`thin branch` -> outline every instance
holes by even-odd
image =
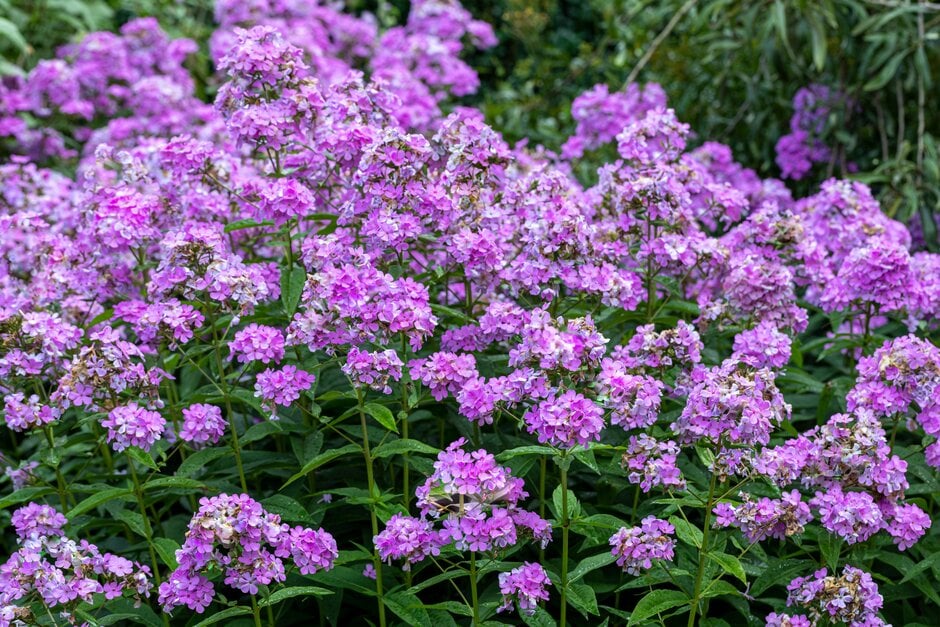
[[[913,8],[912,5],[905,2],[901,2],[889,0],[866,0],[867,3],[892,9],[909,7]],[[922,15],[926,12],[931,12],[940,11],[940,4],[928,2],[920,2],[917,8],[917,12]]]
[[[918,68],[917,77],[917,106],[918,110],[917,133],[917,149],[916,158],[917,172],[916,179],[919,192],[923,177],[924,147],[925,138],[925,111],[926,97],[925,78]],[[924,11],[919,11],[917,16],[918,38],[918,52],[923,53],[925,38],[925,32]],[[926,4],[923,0],[919,4],[922,8]]]
[[[662,31],[658,34],[637,64],[631,71],[626,80],[625,85],[632,83],[650,60],[657,49],[676,27],[684,15],[690,11],[698,0],[688,0],[675,14],[670,20]]]

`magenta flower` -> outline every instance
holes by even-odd
[[[594,402],[573,390],[567,390],[560,395],[553,396],[538,403],[523,416],[528,432],[536,434],[540,442],[563,448],[570,448],[576,445],[586,446],[592,442],[600,439],[600,433],[604,427],[603,410]]]
[[[272,327],[255,324],[251,324],[236,333],[229,345],[232,355],[236,357],[239,362],[246,363],[257,360],[265,364],[272,362],[279,363],[284,355],[284,338],[280,331]]]
[[[388,394],[392,394],[392,389],[389,383],[390,379],[396,381],[401,380],[403,363],[395,350],[389,349],[381,351],[369,352],[354,346],[348,352],[346,362],[342,367],[342,371],[348,376],[354,385],[365,387]]]
[[[526,562],[521,566],[516,568],[507,573],[500,573],[499,578],[500,591],[503,596],[501,605],[497,608],[497,612],[507,611],[512,609],[514,601],[518,603],[519,610],[524,613],[530,615],[534,614],[539,601],[546,601],[550,598],[547,588],[551,583],[547,574],[540,564]]]
[[[214,444],[218,442],[224,434],[228,425],[222,416],[221,409],[211,405],[196,403],[182,410],[183,422],[179,435],[181,439],[195,446],[200,446],[209,443]]]
[[[224,583],[247,594],[256,594],[259,586],[283,582],[286,578],[286,565],[284,560],[289,558],[303,575],[331,569],[338,553],[335,541],[328,532],[299,527],[291,528],[281,523],[279,515],[270,513],[247,495],[222,495],[200,498],[200,508],[192,518],[183,545],[176,555],[179,565],[159,588],[159,601],[166,613],[181,605],[202,614],[214,596],[214,585],[208,577],[215,571],[222,571]]]
[[[673,526],[665,520],[658,519],[653,516],[648,516],[641,521],[641,526],[629,528],[622,528],[609,539],[609,543],[612,548],[611,553],[617,558],[616,563],[628,573],[635,575],[641,574],[641,570],[647,570],[653,567],[653,560],[673,561],[674,555],[674,550],[676,542],[672,537],[675,531]]]
[[[754,502],[749,495],[743,493],[743,503],[737,506],[726,503],[720,503],[714,508],[715,525],[721,527],[733,526],[739,528],[749,542],[756,542],[769,538],[776,538],[782,540],[790,536],[802,534],[806,524],[812,520],[809,506],[802,501],[800,493],[795,489],[783,494],[779,500],[763,497]]]
[[[839,576],[829,575],[825,568],[816,571],[812,577],[798,577],[789,584],[787,604],[798,606],[806,613],[814,625],[819,621],[839,622],[855,626],[867,625],[874,626],[886,624],[877,615],[883,604],[883,599],[870,574],[852,566],[846,565]]]
[[[107,429],[107,439],[114,450],[120,452],[131,446],[136,446],[148,452],[155,442],[160,439],[166,426],[166,421],[158,412],[142,408],[135,403],[115,407],[100,424]]]
[[[386,524],[386,528],[373,539],[376,548],[381,559],[389,563],[393,560],[404,560],[403,570],[410,570],[412,564],[418,563],[428,556],[440,554],[440,549],[446,542],[439,532],[434,529],[431,521],[395,514]]]
[[[271,420],[277,420],[277,406],[289,406],[295,401],[299,399],[302,392],[310,388],[315,380],[315,376],[292,365],[287,365],[278,370],[269,368],[257,375],[255,386],[255,396],[261,399],[262,405],[271,415]]]

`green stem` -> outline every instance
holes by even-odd
[[[409,476],[410,472],[409,461],[409,457],[406,452],[403,456],[403,505],[408,511],[410,502],[410,493]],[[405,442],[409,439],[408,426],[408,420],[407,415],[402,419],[402,438]]]
[[[285,226],[286,230],[286,239],[285,243],[286,245],[287,263],[288,273],[292,270],[294,265],[293,256],[292,236],[291,235],[292,226],[292,222],[288,222]]]
[[[563,464],[560,471],[560,480],[562,501],[561,505],[562,525],[562,554],[561,577],[560,619],[559,623],[560,627],[565,627],[567,620],[567,598],[568,576],[569,538],[568,496],[567,475],[567,467]]]
[[[645,275],[646,290],[647,294],[646,319],[647,323],[651,323],[654,317],[655,284],[655,280],[653,270],[653,258],[652,254],[648,254],[646,262]],[[647,212],[646,221],[646,232],[647,242],[651,241],[653,237],[654,229],[650,215]]]
[[[404,377],[402,377],[400,389],[401,395],[402,417],[402,439],[406,441],[409,439],[409,424],[408,417],[409,411],[408,392]],[[410,456],[406,451],[403,456],[403,504],[407,512],[410,502]],[[405,335],[401,333],[401,356],[403,361],[408,362],[408,347]]]
[[[710,536],[710,520],[716,485],[716,475],[712,472],[710,483],[708,496],[705,509],[702,545],[700,549],[698,565],[695,581],[693,597],[689,615],[688,627],[694,627],[702,590],[702,580],[707,557],[709,534]]]
[[[271,606],[270,601],[266,606],[266,616],[269,627],[275,627],[276,623],[275,622],[272,605]]]
[[[134,461],[128,453],[127,458],[128,466],[134,487],[134,492],[140,511],[152,566],[152,570],[156,587],[159,588],[162,582],[158,563],[156,553],[153,542],[153,531],[147,513],[141,485],[134,465]],[[168,615],[161,612],[164,625],[170,625]]]
[[[218,384],[222,391],[230,433],[232,438],[232,447],[242,490],[246,495],[248,492],[247,483],[240,452],[240,448],[236,425],[234,419],[227,380],[223,360],[221,354],[220,343],[216,327],[215,315],[210,315],[209,322],[212,329],[214,352],[219,373],[219,382]]]
[[[546,486],[547,464],[547,457],[543,454],[540,458],[539,492],[539,515],[541,519],[545,520],[546,500]],[[539,548],[539,562],[544,564],[545,552],[544,548]]]
[[[472,316],[472,305],[471,286],[470,279],[464,278],[465,302],[466,312],[468,316]]]
[[[641,489],[639,483],[635,488],[635,489],[632,507],[632,512],[631,523],[636,524],[637,517],[637,513]]]
[[[893,448],[898,430],[902,419],[901,415],[895,415],[895,422],[891,434],[890,438],[889,447],[893,453]]]
[[[262,624],[260,614],[260,610],[257,602],[256,595],[252,594],[250,598],[251,598],[252,611],[255,627],[262,627]]]
[[[67,497],[67,491],[64,479],[59,468],[58,455],[57,455],[52,427],[47,425],[43,430],[52,456],[55,460],[55,464],[54,471],[56,476],[57,486],[57,490],[63,514],[67,514],[69,507]]]
[[[473,625],[475,626],[480,624],[477,582],[477,573],[475,552],[471,550],[470,561],[470,582],[472,606],[473,618]]]
[[[366,416],[363,407],[363,399],[361,391],[357,390],[358,405],[363,439],[363,451],[366,468],[369,494],[371,502],[370,509],[370,515],[373,538],[378,535],[378,521],[375,506],[375,487],[373,461],[371,454]],[[382,569],[382,563],[377,550],[373,545],[373,563],[376,574],[376,589],[380,627],[385,627],[386,621],[383,592]]]

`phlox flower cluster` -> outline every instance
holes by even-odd
[[[799,618],[773,614],[767,617],[767,625],[785,625],[789,620],[791,625],[815,625],[824,622],[838,622],[854,627],[876,627],[886,624],[877,614],[883,605],[883,598],[870,574],[847,564],[839,575],[829,575],[828,570],[824,568],[816,571],[812,577],[797,577],[788,586],[787,604],[798,608],[806,614]]]
[[[837,414],[821,427],[815,428],[777,447],[765,449],[755,462],[755,469],[782,485],[798,482],[805,487],[815,486],[819,488],[809,503],[818,509],[820,522],[826,530],[841,537],[849,544],[862,542],[882,530],[887,531],[901,550],[914,545],[930,525],[930,517],[916,505],[904,502],[904,492],[909,486],[906,476],[907,462],[891,452],[884,429],[870,412],[858,411],[854,414]]]
[[[92,33],[26,72],[0,81],[0,142],[13,156],[0,166],[0,394],[3,420],[31,460],[2,460],[14,489],[45,486],[52,471],[77,470],[74,486],[100,485],[90,470],[49,460],[86,446],[98,431],[114,452],[140,447],[167,473],[188,450],[229,444],[262,413],[282,422],[299,459],[349,426],[308,420],[376,398],[421,430],[428,415],[452,428],[481,430],[482,441],[540,442],[571,462],[616,450],[623,476],[639,492],[682,492],[702,479],[771,481],[781,493],[773,499],[746,492],[714,506],[715,524],[755,542],[800,536],[811,522],[853,547],[885,531],[901,551],[911,548],[931,527],[930,515],[905,497],[920,451],[900,455],[895,438],[927,435],[926,462],[940,469],[940,351],[928,338],[940,317],[940,255],[919,250],[909,228],[886,215],[865,183],[830,179],[804,199],[735,162],[729,147],[711,141],[691,150],[692,136],[658,85],[594,86],[571,105],[576,128],[558,153],[509,142],[476,110],[452,100],[475,93],[481,81],[462,55],[496,44],[492,29],[453,0],[414,0],[402,22],[343,10],[342,3],[299,0],[217,0],[211,51],[215,102],[200,101],[186,59],[197,43],[168,37],[152,19],[132,19],[116,33]],[[447,551],[506,555],[529,540],[544,550],[552,539],[552,523],[522,507],[526,484],[485,449],[469,450],[461,438],[446,447],[404,511],[373,510],[388,520],[372,540],[379,560],[406,569]],[[220,584],[245,594],[331,568],[339,553],[333,537],[322,529],[289,526],[246,493],[201,498],[176,557],[179,564],[158,588],[161,608],[206,612]],[[74,607],[100,594],[143,602],[150,592],[149,568],[66,537],[64,515],[35,502],[12,514],[17,549],[0,570],[0,623],[46,621],[30,613],[32,598],[78,622]],[[774,430],[792,416],[781,389],[800,379],[803,355],[794,337],[825,322],[831,313],[833,343],[844,342],[858,373],[841,412],[796,435]],[[880,624],[881,598],[869,575],[847,565],[838,576],[823,570],[790,583],[788,604],[801,614],[768,616],[770,625]],[[799,179],[833,155],[826,142],[832,115],[854,105],[837,89],[812,85],[796,93],[790,132],[776,144],[782,177]],[[608,539],[620,569],[636,576],[675,557],[675,528],[650,515]],[[548,597],[549,575],[541,565],[527,562],[499,576],[500,610],[532,615]],[[147,488],[148,509],[179,512],[186,500]],[[802,341],[810,378],[836,364]],[[251,487],[272,486],[256,439]],[[900,325],[912,332],[876,347],[871,339]],[[610,159],[591,173],[584,156]],[[398,485],[369,486],[370,491],[392,494]],[[336,485],[320,486],[324,506]],[[377,579],[377,560],[362,575]]]
[[[626,368],[648,371],[664,370],[672,368],[689,369],[701,362],[701,353],[703,345],[699,334],[693,326],[679,319],[675,328],[657,331],[654,325],[642,325],[637,328],[628,343],[624,346],[615,348],[613,352],[623,363]]]
[[[109,326],[89,334],[88,342],[73,354],[49,399],[61,410],[71,407],[83,407],[87,409],[101,411],[117,397],[121,396],[141,399],[144,403],[160,407],[157,387],[168,375],[158,368],[146,368],[144,360],[144,355],[137,346],[121,338],[119,332]]]
[[[392,391],[388,381],[392,380],[397,381],[401,379],[403,363],[395,350],[391,349],[371,352],[355,347],[351,347],[347,355],[346,362],[342,367],[342,371],[347,375],[355,386],[366,387],[389,395]]]
[[[94,545],[84,540],[76,542],[65,535],[66,518],[50,506],[31,503],[13,512],[12,523],[16,536],[17,548],[0,567],[0,621],[6,625],[35,623],[45,620],[46,612],[64,613],[68,615],[81,603],[92,603],[94,595],[102,595],[109,600],[128,595],[138,607],[150,594],[152,585],[150,567],[110,553],[102,552]],[[35,615],[31,601],[35,596],[46,611]]]
[[[629,443],[620,463],[627,472],[627,478],[630,483],[639,485],[644,492],[649,492],[653,487],[661,486],[667,489],[673,489],[680,490],[685,488],[686,483],[677,465],[677,458],[679,454],[679,447],[673,440],[660,441],[644,433],[634,436],[630,436]]]
[[[653,560],[673,561],[676,542],[673,536],[675,529],[669,522],[648,515],[641,521],[641,525],[630,528],[622,528],[609,539],[609,543],[618,566],[628,573],[638,576],[644,570],[648,570],[653,567]]]
[[[223,435],[227,427],[220,408],[215,406],[201,403],[195,403],[182,410],[183,422],[180,429],[179,435],[181,439],[196,447],[217,443]]]
[[[115,306],[115,317],[125,321],[130,324],[139,340],[146,345],[165,339],[173,346],[185,344],[193,339],[196,331],[204,324],[204,316],[195,308],[176,299],[169,299],[161,302],[149,303],[138,300],[127,300]]]
[[[767,369],[755,369],[733,359],[728,359],[719,366],[695,370],[692,375],[692,385],[685,408],[670,428],[678,435],[680,443],[688,444],[704,440],[742,444],[766,444],[769,440],[772,429],[783,420],[789,417],[791,409],[776,386],[774,373]]]
[[[527,496],[521,479],[513,477],[508,468],[498,465],[493,455],[482,449],[471,452],[464,451],[465,440],[458,439],[441,452],[434,464],[434,472],[415,491],[420,518],[397,514],[388,521],[385,528],[373,539],[380,557],[383,561],[404,560],[405,571],[428,556],[439,554],[442,548],[452,545],[459,551],[489,552],[512,547],[525,538],[530,538],[544,548],[551,540],[551,525],[536,514],[519,508],[519,502]]]
[[[443,352],[437,352],[424,359],[412,360],[409,364],[410,374],[413,380],[419,381],[428,387],[433,397],[439,401],[459,391],[470,380],[478,376],[474,357],[470,354],[458,354]]]
[[[539,601],[546,601],[550,598],[546,588],[551,583],[547,574],[540,564],[527,562],[507,573],[499,573],[499,588],[503,597],[497,612],[511,610],[514,600],[518,605],[520,612],[530,615],[534,614]]]
[[[791,340],[789,336],[779,330],[771,323],[763,321],[752,329],[745,330],[736,335],[734,339],[732,358],[755,368],[781,369],[789,362],[791,352]]]
[[[384,344],[401,332],[406,335],[412,350],[419,350],[436,325],[438,320],[431,312],[427,287],[409,278],[395,279],[390,275],[380,271],[363,259],[358,265],[348,264],[326,265],[308,279],[301,302],[301,308],[288,328],[287,341],[288,345],[305,345],[312,350],[327,349],[339,345],[369,342]]]
[[[601,365],[601,369],[595,381],[595,389],[611,411],[610,419],[612,425],[619,425],[628,430],[648,427],[655,423],[658,418],[664,386],[660,380],[648,375],[629,374],[623,361],[612,359],[605,359]]]
[[[535,434],[540,442],[561,448],[571,448],[577,445],[588,446],[591,442],[599,440],[601,431],[605,425],[603,417],[603,409],[595,402],[574,390],[569,389],[558,395],[554,395],[541,401],[522,416],[528,432]]]
[[[21,463],[17,468],[10,464],[4,470],[4,476],[10,479],[14,490],[19,490],[29,485],[38,481],[38,477],[34,473],[35,469],[39,467],[39,463],[34,461]]]
[[[940,380],[940,350],[934,344],[911,335],[887,341],[871,355],[860,359],[857,367],[858,373],[855,386],[847,395],[847,404],[850,410],[864,408],[883,418],[900,417],[914,414],[915,422],[929,435],[935,436],[940,435],[940,419],[936,407],[936,393]]]
[[[255,386],[255,396],[261,399],[262,406],[269,412],[272,420],[276,420],[278,416],[278,406],[289,406],[300,398],[301,393],[309,389],[313,384],[315,376],[292,365],[286,365],[279,369],[268,368],[257,375]]]
[[[575,134],[568,139],[562,149],[562,155],[567,158],[576,158],[581,156],[585,150],[594,150],[612,141],[628,122],[644,115],[648,110],[665,107],[666,96],[662,88],[655,84],[642,86],[631,82],[624,91],[610,93],[607,85],[599,84],[576,98],[572,104],[572,116],[577,123]]]
[[[769,538],[785,539],[790,536],[802,534],[806,524],[812,520],[810,508],[802,499],[799,491],[793,490],[780,496],[779,500],[763,497],[755,501],[748,494],[742,494],[743,502],[737,505],[721,502],[714,508],[715,525],[721,527],[733,526],[740,529],[749,542],[756,542]]]
[[[257,502],[246,495],[221,495],[200,499],[200,507],[190,522],[183,545],[176,553],[178,566],[159,587],[159,602],[166,613],[182,605],[201,614],[213,600],[215,585],[211,579],[213,571],[221,571],[224,583],[247,594],[256,594],[259,586],[285,581],[287,567],[292,563],[302,575],[331,569],[338,554],[336,543],[332,536],[324,530],[289,526],[280,522],[280,516],[268,512]]]
[[[447,540],[439,530],[435,529],[432,520],[412,517],[400,514],[396,514],[386,522],[385,529],[374,538],[374,544],[381,559],[390,563],[394,560],[403,560],[402,570],[409,571],[412,565],[419,562],[430,556],[435,556],[440,554],[441,547],[447,544]]]
[[[562,318],[553,319],[547,310],[536,310],[531,312],[529,317],[520,330],[520,342],[511,347],[509,353],[509,365],[516,367],[531,365],[547,371],[560,370],[574,372],[586,367],[596,366],[605,352],[608,340],[598,332],[594,323],[590,317],[572,319],[567,321]]]
[[[247,363],[253,361],[259,361],[265,364],[273,362],[278,364],[284,356],[284,337],[278,329],[271,327],[252,323],[237,332],[229,345],[232,354],[240,363]]]
[[[845,95],[822,84],[812,84],[798,90],[793,99],[794,113],[790,121],[790,133],[781,137],[776,144],[776,161],[784,178],[801,179],[808,173],[814,164],[826,162],[830,159],[831,149],[823,140],[831,110],[846,106]]]
[[[113,449],[119,452],[130,446],[136,446],[145,450],[149,450],[156,440],[160,438],[166,426],[166,421],[159,412],[154,411],[143,408],[134,403],[130,403],[113,408],[100,424],[107,429],[107,438]]]

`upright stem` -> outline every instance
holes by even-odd
[[[470,561],[470,579],[471,595],[473,618],[473,625],[476,626],[480,624],[477,581],[477,573],[475,552],[471,550]]]
[[[560,482],[562,493],[561,515],[562,517],[562,555],[561,578],[561,595],[560,599],[561,605],[559,626],[566,627],[567,603],[568,571],[569,539],[569,529],[570,523],[568,513],[568,497],[567,474],[567,468],[563,463],[560,473]]]
[[[700,601],[702,581],[707,555],[710,532],[710,520],[716,485],[716,475],[712,473],[705,511],[702,545],[699,554],[699,561],[695,581],[693,598],[691,606],[688,627],[694,627],[696,615],[698,610],[698,605]]]
[[[250,598],[251,598],[252,611],[255,627],[262,627],[262,624],[260,614],[260,610],[257,602],[256,595],[252,594]]]
[[[465,306],[467,315],[470,316],[472,315],[472,304],[471,285],[470,280],[465,278],[464,280],[465,300]]]
[[[54,469],[56,477],[58,496],[60,501],[63,515],[67,513],[69,508],[67,497],[68,493],[64,479],[59,468],[58,460],[55,451],[55,442],[52,427],[47,425],[43,428],[51,453],[56,459],[56,463]]]
[[[375,506],[375,487],[373,461],[371,454],[366,416],[363,407],[363,399],[361,391],[357,390],[358,403],[363,441],[363,451],[366,468],[369,494],[371,502],[370,507],[370,517],[373,537],[378,536],[378,521]],[[377,550],[373,545],[373,563],[376,574],[376,590],[378,606],[380,627],[385,627],[386,620],[383,593],[382,563]]]
[[[646,261],[646,267],[645,278],[647,295],[646,322],[651,323],[654,316],[653,312],[655,293],[655,286],[653,272],[653,255],[649,254]],[[647,213],[647,232],[646,234],[648,242],[652,239],[653,229],[649,215]]]
[[[409,509],[410,499],[410,491],[409,478],[410,472],[409,461],[409,457],[406,451],[403,456],[403,504],[406,509]],[[402,421],[402,439],[406,441],[409,439],[408,426],[408,420],[406,415]]]
[[[293,249],[291,232],[292,228],[292,222],[288,222],[285,226],[286,232],[285,242],[286,246],[287,266],[289,274],[292,270],[294,264],[293,259]]]
[[[234,419],[224,365],[221,354],[220,343],[216,327],[214,315],[210,315],[209,320],[212,329],[214,352],[219,373],[219,386],[222,390],[230,433],[232,438],[232,446],[241,486],[243,492],[247,494],[248,489],[241,456],[237,430]]]
[[[540,459],[539,492],[539,515],[541,519],[545,520],[546,498],[546,485],[547,463],[547,457],[541,454]],[[540,547],[539,552],[539,557],[540,563],[544,563],[545,549]]]
[[[128,465],[134,488],[135,495],[140,511],[142,520],[152,567],[153,576],[158,589],[162,583],[159,569],[159,565],[153,543],[153,533],[146,509],[141,486],[134,464],[134,461],[128,453],[127,458]],[[168,615],[162,612],[161,613],[164,625],[169,625]]]
[[[632,507],[632,512],[631,523],[635,525],[637,518],[637,512],[638,508],[641,489],[639,483],[635,488],[635,489]]]
[[[401,392],[402,426],[402,437],[406,442],[409,438],[409,424],[408,417],[409,411],[408,392],[404,377],[402,377],[400,387]],[[406,510],[409,510],[410,498],[410,458],[407,450],[403,456],[403,504]],[[401,357],[407,364],[408,347],[405,335],[401,332]]]

